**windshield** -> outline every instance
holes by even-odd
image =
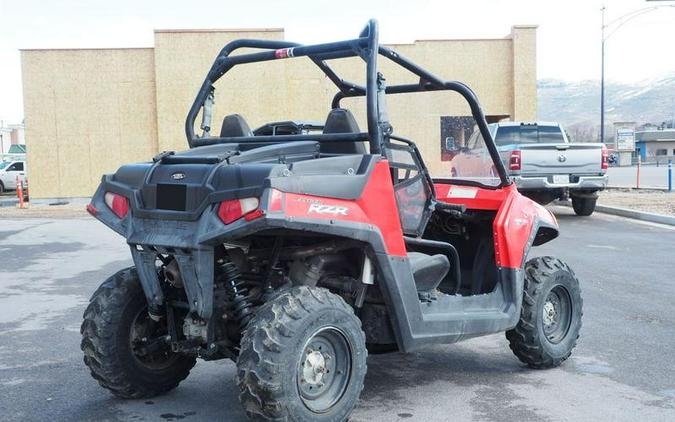
[[[495,141],[498,146],[502,146],[516,144],[558,143],[566,143],[561,128],[558,126],[524,125],[518,126],[502,126],[498,128]]]
[[[9,162],[0,162],[0,170],[4,169],[6,167],[11,163]]]
[[[441,158],[443,162],[448,162],[444,168],[444,175],[454,179],[478,183],[488,186],[499,186],[501,181],[489,151],[473,117],[467,116],[449,116],[442,120],[441,132],[444,142],[441,149]],[[493,128],[490,127],[492,133]]]

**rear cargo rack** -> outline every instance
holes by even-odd
[[[215,164],[226,162],[229,164],[257,161],[267,158],[273,158],[278,157],[281,162],[287,157],[291,157],[301,155],[310,155],[315,158],[319,156],[319,143],[315,141],[308,141],[304,139],[297,139],[297,135],[286,135],[282,136],[259,136],[264,140],[253,142],[247,142],[239,144],[232,144],[233,149],[222,154],[202,155],[198,155],[189,153],[177,153],[174,151],[164,151],[153,158],[153,162],[157,164]],[[284,143],[271,142],[275,138],[287,138]]]

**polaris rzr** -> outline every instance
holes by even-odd
[[[445,81],[378,42],[378,24],[371,20],[357,39],[305,46],[284,41],[243,39],[229,43],[219,52],[186,118],[187,152],[163,151],[150,162],[122,166],[113,174],[105,175],[88,208],[89,213],[127,239],[134,265],[111,276],[92,296],[81,327],[84,362],[97,382],[121,398],[146,398],[172,390],[186,377],[197,360],[231,359],[236,362],[240,401],[249,417],[267,420],[342,421],[349,417],[363,388],[367,354],[391,351],[410,352],[431,344],[448,343],[504,331],[515,356],[532,368],[554,368],[569,357],[581,328],[582,303],[578,280],[567,264],[549,256],[526,260],[530,247],[548,242],[558,235],[557,221],[549,211],[519,194],[507,175],[474,92],[458,81]],[[254,136],[245,120],[238,114],[225,116],[218,137],[210,133],[216,81],[237,65],[302,58],[316,67],[338,88],[322,131]],[[395,122],[389,122],[385,98],[436,91],[456,92],[468,105],[477,127],[459,154],[471,154],[475,174],[451,178],[431,178],[414,142],[394,132]],[[352,57],[365,62],[365,83],[349,82],[338,75],[328,62]],[[377,60],[384,57],[400,73],[408,71],[415,82],[387,85]],[[361,131],[353,114],[340,103],[364,99],[367,130]],[[201,134],[195,134],[195,123],[201,112]]]

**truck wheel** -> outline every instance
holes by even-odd
[[[167,335],[166,318],[157,323],[148,317],[147,304],[136,270],[132,267],[120,271],[105,281],[93,295],[85,312],[81,330],[82,337],[81,348],[84,353],[84,363],[89,367],[92,376],[104,387],[120,398],[146,398],[164,393],[176,387],[189,373],[196,361],[194,357],[173,353],[168,345],[161,340]]]
[[[240,391],[239,399],[249,417],[265,420],[320,421],[345,421],[355,406],[363,386],[366,369],[367,350],[360,320],[342,298],[324,289],[300,286],[285,292],[260,307],[243,334],[237,366],[237,381]]]
[[[572,205],[574,210],[577,215],[582,216],[590,216],[594,212],[596,205],[597,198],[577,197],[572,197]]]
[[[530,367],[538,369],[556,367],[568,358],[576,344],[582,324],[582,299],[578,280],[567,264],[553,257],[537,257],[527,262],[525,268],[524,293],[520,320],[515,328],[506,332],[506,336],[515,355]]]

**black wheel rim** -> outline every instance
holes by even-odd
[[[346,337],[342,331],[335,327],[324,327],[313,334],[306,343],[299,361],[297,371],[297,385],[299,393],[304,405],[314,413],[324,413],[330,410],[344,395],[350,381],[352,362],[352,352]]]
[[[563,285],[557,285],[549,292],[544,303],[542,311],[543,329],[546,337],[550,343],[555,344],[560,343],[567,335],[570,328],[572,312],[572,302],[568,291]]]
[[[136,315],[133,320],[130,328],[129,335],[130,349],[137,363],[146,369],[160,371],[172,366],[178,357],[178,355],[172,352],[168,344],[164,339],[167,333],[166,327],[164,323],[155,321],[150,318],[147,311],[147,307],[143,307]]]

